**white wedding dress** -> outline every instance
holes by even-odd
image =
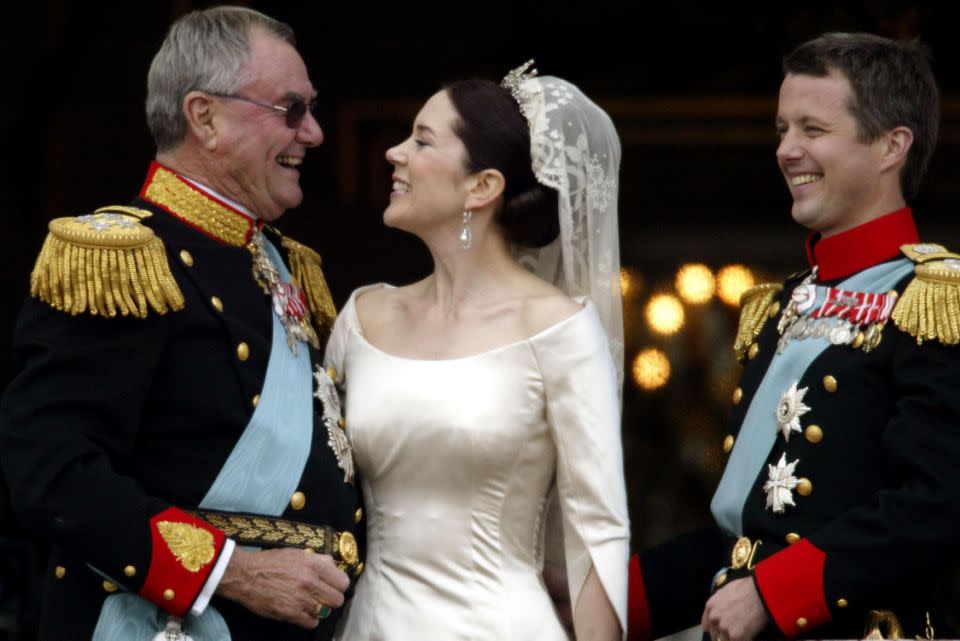
[[[558,500],[572,604],[576,602],[590,567],[594,567],[625,631],[629,531],[622,462],[617,378],[602,326],[590,301],[581,311],[532,337],[471,356],[446,360],[419,360],[388,355],[365,340],[353,302],[363,288],[353,294],[339,316],[327,348],[326,366],[335,368],[338,386],[345,394],[344,414],[365,498],[367,541],[365,568],[337,637],[341,641],[568,641],[540,578],[545,538],[560,537],[560,532],[545,532],[545,508],[555,488]]]

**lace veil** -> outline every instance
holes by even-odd
[[[532,167],[538,182],[558,192],[560,233],[557,239],[543,248],[516,248],[517,259],[535,273],[572,296],[588,296],[593,303],[607,334],[609,347],[618,373],[618,382],[622,388],[624,368],[624,347],[620,276],[619,238],[617,216],[618,178],[621,151],[619,139],[610,117],[575,86],[562,79],[548,76],[536,77],[536,71],[526,73],[532,61],[507,74],[501,84],[513,94],[530,126]]]

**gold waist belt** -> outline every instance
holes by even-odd
[[[291,547],[303,549],[331,556],[343,572],[351,568],[355,574],[359,574],[357,568],[362,566],[359,556],[359,549],[354,535],[348,531],[337,532],[332,526],[308,524],[266,516],[198,509],[190,512],[194,515],[224,532],[226,536],[243,545],[254,545],[262,547]]]

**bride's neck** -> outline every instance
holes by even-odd
[[[424,292],[428,302],[442,310],[452,312],[473,304],[483,304],[495,298],[522,268],[513,257],[506,241],[500,233],[486,233],[479,237],[474,237],[472,247],[464,250],[459,244],[438,249],[430,248],[434,261],[434,270],[426,282],[427,287]]]

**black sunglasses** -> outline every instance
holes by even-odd
[[[318,104],[316,100],[312,100],[308,103],[299,97],[291,99],[287,106],[278,105],[261,102],[247,97],[233,94],[228,94],[210,93],[210,95],[217,96],[223,98],[243,101],[260,107],[270,109],[284,113],[284,120],[287,127],[291,129],[296,129],[300,126],[308,111],[312,114],[315,120],[317,119]]]

